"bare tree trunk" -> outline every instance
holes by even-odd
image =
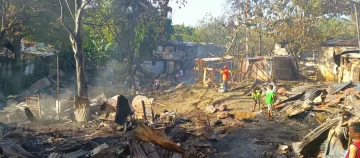
[[[83,34],[83,22],[82,18],[83,14],[83,11],[89,0],[74,0],[75,6],[74,14],[73,13],[70,15],[74,15],[74,26],[73,30],[70,29],[69,26],[64,23],[63,16],[63,4],[62,0],[59,0],[60,8],[61,10],[60,21],[64,27],[68,32],[70,36],[70,40],[72,44],[72,48],[74,52],[74,56],[76,64],[77,87],[78,91],[77,96],[74,96],[74,103],[75,109],[74,113],[76,122],[87,122],[89,118],[89,101],[87,93],[87,84],[85,79],[84,58],[83,43],[84,39]],[[72,12],[71,10],[68,11]]]
[[[77,87],[78,94],[76,95],[74,99],[75,111],[74,110],[75,120],[78,122],[87,122],[90,117],[89,116],[89,100],[87,94],[87,84],[85,79],[84,60],[83,43],[82,38],[72,39],[71,37],[71,39],[73,46],[74,56],[76,64]]]
[[[85,72],[84,65],[85,67],[84,60],[83,43],[82,39],[78,39],[76,40],[72,39],[74,55],[76,66],[77,85],[77,88],[78,96],[84,97],[88,97],[87,94],[87,84],[85,78]]]

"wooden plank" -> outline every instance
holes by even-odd
[[[149,143],[142,143],[141,146],[148,158],[160,158],[160,157],[155,148],[155,146]]]
[[[134,139],[135,138],[129,138],[129,142],[131,157],[134,158],[143,158],[147,157],[147,156],[141,147]]]
[[[269,74],[262,69],[261,70],[259,66],[256,62],[255,65],[257,68],[258,69],[264,74],[268,81],[269,78],[270,80]]]
[[[358,66],[354,66],[352,73],[352,82],[356,82],[360,80],[359,77],[360,79],[360,68]]]
[[[244,77],[245,80],[248,79],[249,74],[250,70],[252,67],[254,63],[252,63],[254,62],[250,63],[250,65],[249,65]]]
[[[292,144],[293,148],[296,153],[300,153],[304,147],[321,135],[321,134],[327,130],[328,130],[337,123],[341,120],[341,117],[337,117],[322,124],[312,131],[307,135],[303,138],[303,141],[294,143]]]
[[[146,109],[144,101],[142,99],[142,104],[143,116],[145,118],[143,118],[145,122],[147,120],[146,115]]]
[[[40,99],[40,95],[39,94],[37,95],[38,99],[38,103],[39,115],[40,120],[42,118],[41,109]]]
[[[152,143],[159,146],[163,148],[171,151],[176,152],[183,154],[185,153],[185,149],[179,146],[175,143],[169,138],[161,132],[157,131],[154,129],[145,125],[146,124],[140,123],[139,123],[137,128],[135,129],[134,134],[137,138],[143,141],[147,142]]]

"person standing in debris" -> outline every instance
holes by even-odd
[[[224,90],[227,91],[227,83],[229,76],[229,74],[228,67],[225,65],[222,71],[221,69],[220,72],[222,75],[223,82]]]
[[[270,85],[274,86],[273,87],[273,89],[272,89],[274,92],[275,93],[274,102],[276,102],[277,98],[277,85],[275,79],[271,78],[269,86]]]
[[[360,158],[360,122],[351,122],[349,126],[349,139],[353,139],[353,141],[351,145],[349,147],[345,155],[345,158]]]
[[[158,95],[158,94],[160,87],[160,82],[158,76],[156,76],[155,79],[154,83],[154,87],[156,95],[157,97]]]
[[[180,70],[180,76],[181,78],[184,74],[183,70]]]
[[[181,74],[180,76],[180,70],[177,74],[177,78],[180,79]]]
[[[273,86],[270,84],[268,87],[268,89],[266,93],[266,103],[268,107],[267,121],[268,120],[272,119],[271,118],[272,112],[272,107],[274,102],[275,92],[273,90]]]
[[[257,104],[259,106],[259,110],[262,110],[260,109],[261,99],[261,90],[257,90],[256,88],[256,90],[252,90],[252,98],[253,98],[255,102],[253,108],[252,112],[253,111],[254,112]]]

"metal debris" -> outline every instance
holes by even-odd
[[[350,84],[351,86],[351,82],[346,82],[344,83],[338,83],[330,85],[327,90],[329,94],[332,94],[330,95],[337,93],[342,90],[349,86]]]
[[[315,99],[315,97],[319,95],[321,93],[319,89],[315,88],[314,88],[310,90],[305,93],[305,94],[299,99],[303,101],[307,100],[311,100]]]

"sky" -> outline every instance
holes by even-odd
[[[200,20],[207,14],[205,13],[210,13],[214,16],[217,17],[222,15],[224,9],[224,5],[226,1],[227,0],[187,0],[187,4],[186,4],[180,8],[179,9],[179,4],[176,3],[176,0],[172,0],[171,2],[170,0],[170,6],[173,8],[172,19],[173,24],[183,24],[187,26],[196,26],[199,20]]]

